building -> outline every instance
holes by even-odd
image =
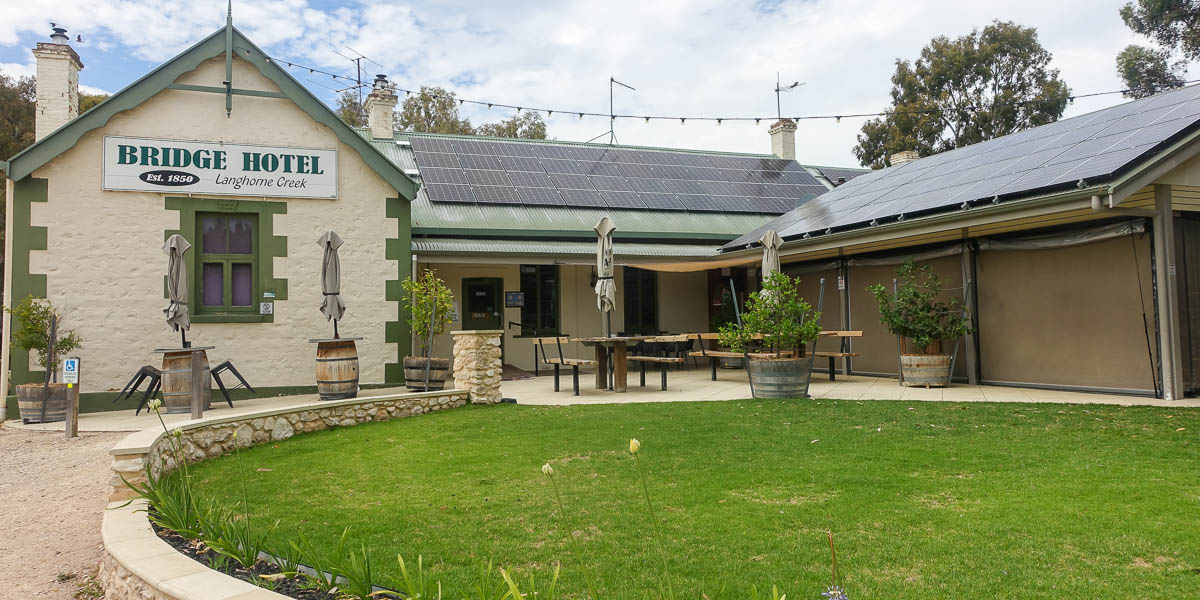
[[[162,317],[165,300],[163,239],[178,232],[192,244],[185,258],[191,279],[192,341],[208,346],[212,362],[231,360],[261,393],[297,391],[314,385],[312,337],[327,337],[332,329],[320,313],[320,235],[332,229],[342,236],[343,295],[348,307],[341,334],[366,337],[358,344],[362,383],[402,383],[401,363],[418,332],[407,331],[400,281],[421,269],[435,269],[457,295],[454,328],[502,328],[509,364],[532,370],[532,347],[520,339],[538,333],[593,334],[602,332],[592,293],[593,227],[602,214],[617,222],[618,306],[613,331],[705,331],[730,277],[741,295],[758,284],[753,266],[723,265],[719,247],[863,171],[805,167],[795,161],[794,123],[782,121],[770,130],[777,156],[393,133],[392,111],[399,100],[384,76],[377,79],[367,102],[369,127],[350,128],[230,23],[81,116],[76,114],[75,93],[82,62],[62,31],[35,49],[38,73],[37,142],[0,166],[8,174],[4,296],[9,307],[27,296],[47,298],[70,313],[68,325],[83,336],[84,411],[116,408],[108,401],[140,366],[158,362],[154,349],[179,344]],[[1,387],[43,380],[41,369],[5,335]],[[436,354],[449,356],[448,336],[438,340]]]
[[[783,269],[810,279],[825,278],[842,282],[838,302],[822,315],[828,324],[867,332],[852,344],[857,355],[842,367],[857,373],[896,374],[897,342],[879,325],[877,307],[864,289],[875,282],[890,286],[895,266],[908,255],[928,261],[967,302],[977,331],[963,342],[956,371],[964,381],[1150,395],[1176,399],[1200,389],[1200,255],[1196,255],[1200,229],[1200,87],[1193,86],[1134,101],[933,156],[892,161],[893,167],[862,175],[724,246],[721,258],[753,260],[759,251],[753,247],[763,231],[774,228],[783,238]]]

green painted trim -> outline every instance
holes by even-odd
[[[408,324],[408,316],[403,306],[403,291],[400,282],[410,277],[412,262],[411,239],[411,205],[399,198],[387,198],[385,205],[385,217],[391,219],[397,219],[397,237],[385,239],[385,259],[397,261],[397,279],[385,281],[385,300],[398,302],[396,320],[385,321],[385,343],[396,344],[398,361],[394,363],[386,363],[384,367],[384,381],[402,383],[405,379],[403,371],[403,358],[411,353],[411,336]]]
[[[11,264],[7,266],[11,271],[11,304],[18,303],[26,297],[45,298],[47,294],[47,275],[30,273],[30,252],[34,250],[47,250],[47,227],[31,225],[32,202],[48,202],[48,181],[44,179],[27,178],[14,182],[13,191],[13,231]],[[44,380],[44,371],[29,369],[29,352],[11,344],[11,333],[17,326],[14,318],[10,331],[10,355],[8,359],[12,385],[40,382]]]
[[[80,116],[72,120],[10,159],[9,176],[19,182],[37,169],[73,147],[84,134],[104,126],[116,114],[136,107],[169,87],[181,76],[194,70],[205,61],[225,54],[227,28],[223,27],[206,38],[158,67]],[[232,29],[233,41],[240,53],[239,57],[254,65],[266,77],[275,83],[284,95],[316,121],[329,127],[341,142],[354,149],[371,168],[408,200],[415,198],[419,184],[340,119],[333,111],[270,59],[238,30]]]
[[[132,398],[127,398],[118,403],[113,403],[120,392],[85,392],[80,394],[80,413],[106,412],[127,410],[134,411],[140,402],[141,393]],[[256,398],[317,394],[316,385],[310,386],[293,386],[257,387],[254,392],[241,388],[230,392],[236,408],[238,401]],[[8,418],[13,419],[19,418],[19,411],[15,395],[9,395],[5,400]],[[213,408],[217,410],[229,410],[224,398],[214,384],[212,391]],[[370,390],[396,387],[394,383],[361,384],[361,390]],[[140,413],[148,418],[145,426],[149,427],[153,418],[144,411]],[[147,389],[143,384],[141,391]],[[221,415],[214,413],[207,416]]]
[[[453,237],[510,239],[533,238],[575,238],[592,241],[596,239],[595,232],[591,230],[549,230],[503,229],[455,228],[421,227],[413,227],[412,234],[421,237]],[[614,235],[614,239],[627,240],[642,240],[653,242],[665,239],[682,240],[704,240],[729,241],[741,236],[744,232],[735,234],[695,232],[652,232],[622,231],[618,230]]]
[[[193,307],[192,321],[196,323],[254,322],[274,323],[274,315],[261,315],[250,313],[205,314],[200,310],[197,260],[199,245],[196,217],[197,213],[252,213],[258,215],[257,248],[257,284],[258,296],[255,300],[255,306],[262,301],[278,301],[287,299],[287,280],[274,278],[274,257],[287,257],[287,237],[273,235],[273,214],[287,214],[287,203],[206,198],[166,197],[165,209],[179,211],[180,229],[164,231],[164,240],[174,234],[181,234],[193,246],[184,256],[185,264],[191,278],[189,292],[189,306]],[[274,298],[262,296],[274,291]],[[164,275],[164,295],[165,299],[166,279]]]
[[[213,86],[205,86],[174,83],[166,87],[169,89],[187,91],[226,94],[227,89]],[[235,95],[288,99],[287,95],[278,92],[232,88],[229,92]]]

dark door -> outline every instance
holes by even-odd
[[[1193,394],[1200,390],[1200,217],[1186,212],[1175,218],[1176,263],[1179,313],[1183,379],[1186,393]]]
[[[462,324],[464,330],[503,330],[503,279],[493,277],[463,278],[462,301],[463,305]]]

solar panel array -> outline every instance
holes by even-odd
[[[783,214],[828,189],[794,161],[771,158],[634,149],[623,147],[572,145],[410,135],[409,139],[429,199],[434,202],[584,207],[592,208]]]
[[[726,245],[737,248],[758,240],[764,230],[773,229],[786,238],[865,226],[890,220],[958,208],[976,202],[988,202],[1071,187],[1106,180],[1189,131],[1200,121],[1200,86],[1191,86],[938,154],[909,163],[861,175]]]

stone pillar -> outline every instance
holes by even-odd
[[[36,95],[35,136],[38,141],[76,117],[78,113],[78,71],[82,69],[83,65],[78,55],[67,43],[66,29],[56,28],[51,43],[39,42],[33,51],[36,61]]]
[[[780,120],[772,125],[769,129],[769,133],[771,140],[772,150],[772,154],[783,159],[796,160],[796,153],[795,134],[797,127],[794,121],[785,118]]]
[[[471,403],[498,403],[502,399],[500,390],[502,367],[501,342],[502,330],[467,330],[450,332],[454,340],[453,349],[453,366],[454,388],[468,391]]]
[[[394,132],[393,112],[398,102],[398,98],[384,74],[378,74],[375,79],[372,90],[364,102],[364,107],[372,139],[394,139]]]

